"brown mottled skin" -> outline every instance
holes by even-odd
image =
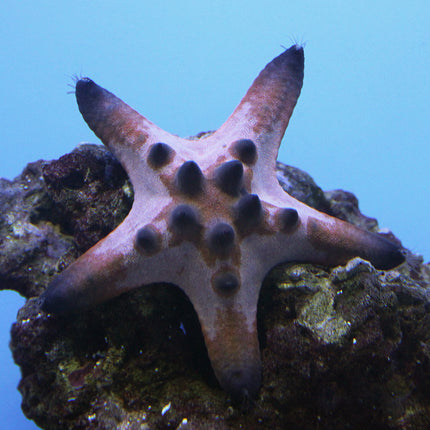
[[[114,154],[126,170],[134,187],[135,197],[132,209],[122,224],[56,277],[42,296],[42,308],[49,313],[71,312],[100,303],[132,289],[156,282],[174,283],[186,293],[198,314],[212,366],[222,387],[236,397],[255,396],[261,384],[261,365],[256,323],[257,303],[262,282],[269,269],[282,262],[299,261],[332,266],[344,264],[351,258],[358,256],[368,260],[380,269],[391,269],[404,261],[402,249],[381,237],[312,209],[284,192],[276,180],[275,165],[279,146],[300,93],[303,79],[304,56],[302,47],[292,46],[265,67],[233,113],[215,133],[197,140],[188,140],[169,134],[139,114],[111,93],[84,77],[76,83],[76,96],[80,111],[92,130]]]

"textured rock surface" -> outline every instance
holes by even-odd
[[[56,161],[31,163],[15,181],[0,180],[0,289],[15,289],[28,299],[12,328],[12,352],[22,371],[20,386],[25,414],[44,429],[235,429],[239,428],[350,429],[425,429],[430,427],[430,333],[429,300],[430,268],[413,255],[397,270],[380,272],[361,259],[352,260],[346,266],[333,269],[300,264],[278,266],[266,277],[259,303],[259,332],[263,362],[263,385],[255,402],[251,404],[234,404],[218,386],[209,363],[196,315],[182,291],[168,285],[156,285],[127,294],[89,311],[68,317],[50,317],[40,312],[37,299],[52,277],[116,226],[129,211],[133,198],[132,189],[122,168],[102,146],[84,145]],[[314,207],[376,232],[378,222],[359,213],[357,198],[340,190],[323,193],[305,172],[278,163],[278,176],[283,187],[295,197]]]

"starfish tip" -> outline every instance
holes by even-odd
[[[398,266],[404,262],[406,258],[406,255],[404,249],[391,241],[384,238],[380,238],[380,249],[375,248],[375,253],[374,260],[370,262],[372,262],[377,269],[384,270],[388,270]]]
[[[288,68],[292,70],[301,76],[303,75],[304,65],[304,52],[303,47],[297,44],[293,45],[276,58],[283,63],[283,66]]]
[[[82,78],[77,81],[75,89],[76,98],[79,109],[85,120],[88,121],[88,116],[97,109],[95,109],[103,95],[106,91],[89,78]]]
[[[243,368],[232,371],[220,378],[220,384],[232,397],[234,399],[238,401],[242,401],[255,398],[261,385],[261,368],[259,364],[254,366],[252,363],[248,363],[248,365]]]
[[[58,281],[59,277],[56,277],[51,283],[46,291],[40,296],[39,301],[40,306],[43,311],[50,314],[65,314],[71,311],[74,305],[74,304],[70,299],[69,295],[65,289],[60,287]]]

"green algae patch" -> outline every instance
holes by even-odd
[[[350,332],[351,326],[335,308],[335,299],[338,292],[337,287],[330,281],[329,274],[324,270],[308,265],[289,265],[283,273],[276,273],[282,278],[281,282],[277,282],[277,287],[284,290],[295,289],[301,289],[306,292],[306,300],[297,301],[295,312],[297,314],[296,323],[307,329],[317,338],[323,342],[329,344],[335,344],[341,342]]]

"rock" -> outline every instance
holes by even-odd
[[[71,238],[61,233],[60,226],[43,220],[44,216],[53,210],[53,204],[47,192],[45,182],[42,175],[43,161],[28,164],[22,173],[13,182],[0,178],[0,289],[11,289],[15,290],[25,297],[29,297],[40,294],[44,289],[52,276],[63,266],[62,260],[69,250],[73,254],[74,245]]]
[[[277,170],[277,178],[280,184],[285,191],[297,199],[322,212],[332,215],[330,204],[324,193],[320,187],[318,187],[310,175],[298,168],[286,165],[278,161],[276,166]]]
[[[125,218],[131,208],[133,200],[133,192],[125,172],[116,159],[104,147],[93,145],[81,145],[77,150],[63,156],[58,160],[43,165],[43,176],[55,211],[51,211],[45,218],[53,223],[59,223],[64,231],[72,235],[75,243],[80,252],[84,252],[109,233]]]
[[[157,284],[136,290],[86,312],[62,317],[52,317],[40,312],[37,298],[52,277],[115,227],[129,211],[133,198],[132,188],[123,169],[103,146],[83,145],[56,161],[31,163],[14,181],[0,180],[0,288],[16,290],[28,299],[12,328],[11,348],[22,373],[19,389],[22,394],[24,414],[44,429],[267,429],[311,429],[425,429],[430,427],[430,327],[429,304],[430,266],[412,254],[398,270],[378,271],[367,262],[357,258],[345,266],[331,269],[305,264],[287,264],[276,267],[267,276],[260,296],[258,322],[263,364],[263,384],[257,399],[237,405],[220,389],[212,372],[196,315],[185,295],[174,286]],[[373,231],[378,231],[377,221],[360,214],[356,197],[344,191],[323,192],[305,172],[278,163],[278,176],[284,189],[307,204]]]

